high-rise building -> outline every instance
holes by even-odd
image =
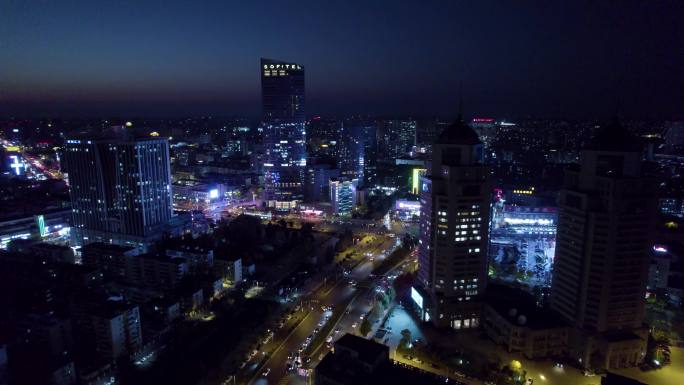
[[[309,158],[337,159],[340,149],[340,143],[342,127],[342,122],[334,119],[324,119],[320,117],[315,117],[307,122],[307,149]]]
[[[580,164],[567,170],[561,193],[556,247],[551,292],[551,306],[576,329],[577,335],[570,350],[580,364],[586,367],[607,369],[637,365],[643,358],[645,343],[642,327],[649,260],[650,235],[656,211],[655,180],[643,174],[642,165],[643,148],[638,139],[615,121],[600,128],[590,144],[582,151]]]
[[[351,178],[356,178],[365,186],[371,185],[377,177],[377,123],[371,120],[361,119],[356,118],[345,120],[344,122],[340,137],[340,146],[338,166],[342,175]]]
[[[339,177],[339,169],[333,167],[332,165],[323,163],[324,164],[311,164],[307,166],[305,173],[304,200],[311,203],[316,202],[327,201],[330,197],[329,191],[330,183],[330,179]]]
[[[380,157],[385,160],[392,160],[405,158],[409,157],[416,142],[416,120],[386,120],[379,123],[379,135]]]
[[[351,215],[351,213],[356,204],[356,193],[358,181],[356,179],[340,178],[335,178],[330,180],[330,201],[332,204],[332,212],[334,215],[345,216]]]
[[[265,156],[264,160],[265,186],[265,199],[269,207],[287,210],[296,206],[297,202],[303,200],[303,172],[306,165],[306,125],[304,112],[305,102],[305,86],[304,67],[298,64],[262,58],[261,63],[262,104],[263,110],[263,136]]]
[[[432,144],[438,137],[443,130],[447,128],[449,123],[434,119],[426,119],[424,120],[418,120],[416,123],[416,132],[415,136],[416,146],[420,147],[431,148]]]
[[[437,325],[461,329],[479,327],[481,317],[481,301],[486,287],[487,269],[488,226],[490,206],[490,170],[483,162],[483,146],[475,132],[462,121],[460,118],[442,133],[433,145],[432,160],[425,177],[421,178],[420,194],[421,204],[419,246],[419,265],[418,280],[422,288],[412,290],[412,296],[424,320],[430,320]]]
[[[71,199],[73,222],[71,232],[73,241],[79,245],[98,241],[143,247],[152,238],[161,237],[164,228],[172,217],[172,201],[170,183],[169,145],[165,138],[151,138],[135,139],[117,138],[115,139],[70,139],[66,141],[64,156],[68,170],[68,176]]]

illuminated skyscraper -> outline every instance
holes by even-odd
[[[483,146],[475,132],[462,121],[460,118],[444,131],[433,145],[432,161],[426,176],[421,178],[420,194],[421,200],[419,247],[419,264],[418,281],[423,289],[421,294],[414,290],[412,294],[417,306],[421,307],[423,318],[441,326],[463,329],[478,327],[480,323],[481,301],[486,287],[487,277],[488,226],[490,205],[490,169],[483,164]]]
[[[358,181],[356,179],[340,178],[330,179],[330,200],[332,204],[332,212],[334,215],[345,216],[351,215],[352,211],[356,204],[356,193]]]
[[[643,145],[616,121],[600,128],[591,143],[582,151],[580,164],[566,170],[564,187],[561,193],[556,247],[551,290],[551,306],[574,327],[577,335],[571,338],[570,353],[585,367],[610,369],[637,365],[643,358],[646,342],[642,325],[644,317],[645,295],[650,257],[650,234],[655,219],[656,207],[655,193],[656,181],[642,172]]]
[[[304,106],[305,108],[305,84],[304,67],[298,64],[267,59],[261,59],[261,73],[264,141],[265,159],[264,165],[265,179],[265,199],[269,207],[286,210],[295,207],[297,202],[303,199],[303,171],[306,164],[306,136]]]
[[[379,156],[383,159],[387,160],[404,159],[409,157],[416,142],[416,120],[388,120],[386,121],[381,121],[378,128],[379,134]]]
[[[73,241],[79,245],[95,242],[101,242],[125,244],[143,248],[150,238],[161,237],[164,228],[172,217],[172,201],[170,184],[169,142],[164,138],[122,139],[70,139],[66,141],[64,156],[68,170],[73,222],[71,232]]]

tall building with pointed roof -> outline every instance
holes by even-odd
[[[488,267],[487,262],[488,229],[491,191],[490,170],[484,163],[483,146],[477,135],[459,116],[458,120],[442,132],[433,145],[432,160],[426,176],[422,178],[420,187],[421,205],[419,245],[419,268],[418,279],[421,287],[413,290],[414,301],[422,311],[423,319],[431,321],[437,325],[459,329],[471,329],[480,325],[481,301],[486,287]]]
[[[566,170],[564,184],[560,195],[556,250],[551,291],[551,307],[575,328],[577,335],[571,339],[570,354],[584,367],[609,369],[636,365],[642,360],[645,346],[642,324],[644,316],[645,294],[649,262],[650,234],[656,214],[655,180],[645,175],[642,169],[643,148],[638,139],[624,128],[616,119],[599,128],[593,139],[582,151],[580,164]]]

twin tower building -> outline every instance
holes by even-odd
[[[608,367],[631,366],[641,362],[645,346],[645,331],[642,326],[649,259],[650,235],[656,211],[654,191],[655,181],[644,174],[642,166],[642,147],[638,139],[616,121],[602,127],[581,153],[581,163],[567,169],[561,194],[556,249],[550,300],[550,308],[567,323],[569,332],[565,353],[585,367],[596,366]],[[412,289],[412,295],[423,319],[443,327],[458,329],[478,328],[482,323],[488,274],[488,239],[491,197],[491,171],[484,163],[483,146],[475,133],[460,118],[440,135],[433,147],[432,162],[421,182],[420,191],[421,203],[418,286]],[[591,357],[601,351],[605,361],[598,364]]]

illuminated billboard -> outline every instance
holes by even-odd
[[[395,209],[398,210],[402,210],[419,212],[421,207],[421,205],[420,201],[398,200],[397,200],[395,204]]]
[[[419,194],[420,178],[425,174],[427,170],[422,168],[416,168],[412,169],[412,186],[411,184],[413,194]]]
[[[17,154],[14,155],[9,155],[7,158],[8,162],[9,161],[8,165],[9,169],[11,169],[14,174],[18,176],[24,174],[25,168],[26,166],[21,157],[21,155]]]
[[[423,298],[419,293],[414,287],[411,287],[411,297],[412,299],[420,309],[423,309]]]

